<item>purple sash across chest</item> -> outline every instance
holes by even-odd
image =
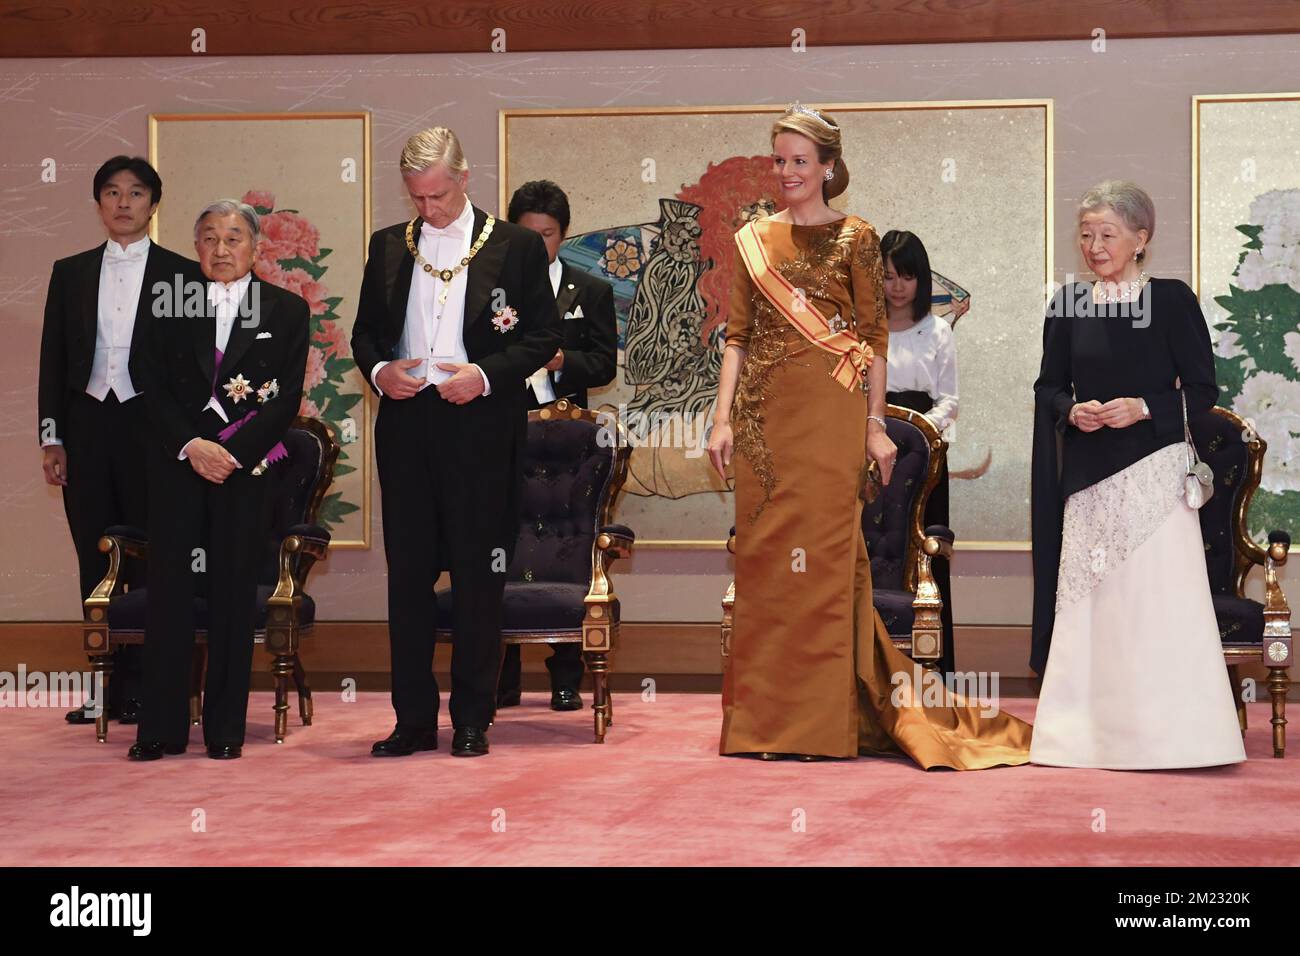
[[[224,444],[242,427],[259,413],[255,407],[242,417],[229,424],[218,433],[218,439]],[[276,443],[268,453],[263,460],[269,465],[287,457],[287,450],[282,441]],[[224,356],[223,351],[218,348],[213,350],[215,355],[214,368],[214,376],[212,386],[213,398],[219,400],[217,393],[217,379]]]

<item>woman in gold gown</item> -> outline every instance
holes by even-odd
[[[864,219],[838,214],[825,203],[848,186],[838,125],[828,116],[797,105],[786,112],[771,129],[773,157],[787,207],[746,226],[737,234],[737,258],[717,407],[708,452],[722,474],[735,452],[736,540],[734,623],[724,682],[720,753],[763,757],[848,758],[863,754],[904,754],[925,768],[975,769],[1027,763],[1031,728],[1024,722],[973,701],[922,693],[914,663],[894,648],[873,604],[869,560],[861,528],[861,490],[869,458],[888,482],[896,451],[884,429],[888,329],[882,292],[882,264],[876,231]]]

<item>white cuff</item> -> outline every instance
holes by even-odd
[[[485,396],[490,394],[491,390],[491,386],[487,376],[480,366],[474,364],[473,366],[478,370],[482,378],[484,386],[484,391],[482,394]]]
[[[57,438],[52,438],[41,443],[41,447],[43,448],[55,446],[62,446],[63,444],[62,440]]]
[[[370,375],[370,379],[376,390],[382,397],[384,394],[377,381],[377,374],[385,365],[389,364],[388,361],[380,361],[375,364],[371,370]]]

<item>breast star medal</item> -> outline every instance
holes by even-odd
[[[228,398],[236,404],[249,397],[254,391],[252,383],[239,374],[229,380],[224,386]]]
[[[496,311],[491,321],[497,332],[504,334],[512,329],[518,324],[519,320],[517,312],[511,306],[506,306],[504,309]]]

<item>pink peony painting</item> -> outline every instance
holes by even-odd
[[[363,399],[360,391],[343,391],[345,375],[354,367],[347,334],[336,311],[343,297],[330,295],[324,279],[328,266],[322,263],[333,250],[321,247],[319,229],[297,210],[275,208],[275,194],[265,190],[248,190],[242,200],[252,206],[260,217],[262,237],[254,270],[260,279],[302,296],[309,304],[311,315],[311,347],[308,358],[299,414],[329,422],[338,436],[348,431],[342,423],[352,418],[353,408]],[[342,492],[330,491],[321,505],[318,520],[328,528],[338,524],[343,517],[359,510],[358,502],[346,500]],[[348,462],[350,443],[344,443],[335,467],[335,479],[356,470],[356,466]]]

